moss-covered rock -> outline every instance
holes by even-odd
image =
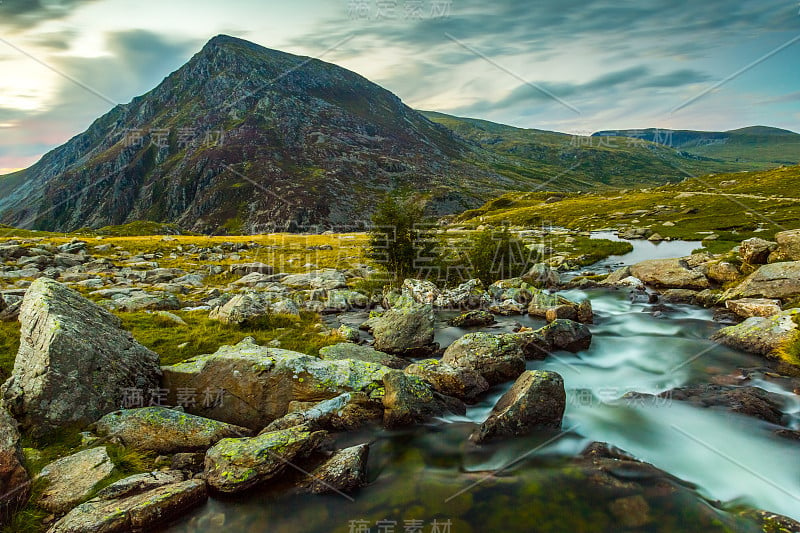
[[[434,327],[435,319],[431,305],[407,305],[402,307],[395,306],[380,317],[371,322],[372,332],[375,339],[375,348],[380,351],[401,356],[415,356],[431,354],[437,347],[434,343]]]
[[[132,531],[151,531],[206,501],[208,495],[205,481],[196,479],[186,480],[181,472],[154,472],[129,477],[111,485],[99,493],[97,497],[75,508],[55,524],[47,533],[83,533],[89,531],[101,533],[124,533]]]
[[[800,315],[800,309],[791,309],[768,318],[762,317],[752,317],[740,324],[722,329],[712,336],[712,340],[733,348],[761,355],[770,355],[775,353],[783,346],[794,339],[798,326],[793,317]]]
[[[405,374],[420,378],[431,384],[434,389],[442,394],[468,402],[473,402],[480,395],[489,389],[489,384],[479,372],[468,368],[452,366],[437,359],[427,359],[412,364],[405,369]]]
[[[400,371],[393,371],[384,376],[385,395],[383,396],[384,414],[384,425],[388,428],[394,428],[413,425],[426,421],[432,417],[439,416],[447,413],[464,414],[466,410],[464,404],[453,398],[447,397],[435,391],[424,381],[419,378],[407,375]]]
[[[87,425],[121,406],[127,389],[151,390],[158,388],[160,375],[158,355],[139,344],[129,333],[121,329],[119,319],[74,291],[50,279],[40,278],[33,282],[23,301],[20,314],[21,330],[20,345],[11,379],[2,386],[3,402],[25,429],[39,436],[60,428],[82,424]]]
[[[336,361],[349,359],[381,365],[395,369],[402,369],[409,365],[410,361],[376,350],[369,346],[359,345],[351,343],[341,343],[321,348],[319,352],[320,358],[324,360]]]
[[[383,416],[382,394],[380,398],[373,398],[364,393],[344,393],[336,398],[310,405],[306,408],[291,412],[269,424],[261,433],[287,429],[300,425],[305,425],[315,430],[341,431],[357,429],[370,421],[380,420]],[[383,391],[376,391],[376,396]],[[298,402],[294,405],[302,405]]]
[[[249,436],[251,431],[245,428],[162,407],[148,407],[144,408],[116,411],[105,416],[94,425],[99,436],[112,437],[121,441],[123,445],[139,449],[165,454],[187,451],[205,450],[224,438],[236,438]]]
[[[258,431],[287,413],[291,401],[317,402],[333,398],[345,392],[364,392],[370,395],[380,388],[382,378],[390,369],[378,364],[350,359],[338,360],[325,360],[292,351],[259,346],[250,337],[234,346],[223,346],[216,353],[199,357],[174,366],[163,367],[164,386],[169,392],[168,404],[178,405],[178,390],[191,390],[197,393],[196,403],[184,406],[189,413],[249,428]]]
[[[215,490],[226,493],[238,493],[249,489],[282,473],[290,463],[309,454],[318,448],[327,434],[325,431],[312,431],[306,426],[297,426],[286,430],[265,433],[253,438],[235,439],[224,439],[211,448],[206,455],[205,474],[208,485]]]
[[[442,358],[442,362],[458,368],[463,368],[477,372],[491,385],[497,384],[514,379],[520,375],[525,369],[525,355],[521,345],[512,335],[495,335],[479,332],[467,334],[454,342],[448,347]]]
[[[769,264],[762,266],[755,272],[749,276],[739,285],[726,293],[725,299],[750,298],[765,298],[787,300],[800,296],[800,261]]]
[[[46,487],[37,500],[37,505],[53,513],[62,514],[70,510],[76,505],[85,501],[100,484],[111,476],[114,470],[114,465],[105,447],[98,447],[79,452],[75,454],[56,460],[43,468],[38,477],[45,481]]]

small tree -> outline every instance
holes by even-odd
[[[524,273],[533,263],[533,255],[525,246],[524,242],[512,233],[508,228],[504,227],[500,230],[487,229],[473,234],[468,238],[464,254],[463,261],[469,268],[472,277],[479,279],[487,286],[500,279],[516,277]]]
[[[432,222],[425,217],[423,204],[408,194],[392,194],[386,196],[377,206],[372,218],[372,226],[369,233],[369,246],[368,257],[384,267],[398,279],[423,275],[428,276],[438,263],[438,257]]]

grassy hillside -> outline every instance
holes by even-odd
[[[737,165],[744,169],[765,169],[784,164],[792,165],[800,163],[800,135],[791,131],[763,126],[754,126],[725,132],[714,132],[683,130],[662,130],[656,129],[605,131],[595,133],[594,137],[611,136],[639,139],[660,143],[691,154]]]
[[[554,193],[508,193],[475,210],[465,212],[455,221],[466,225],[499,224],[505,223],[522,226],[557,225],[582,230],[648,228],[664,237],[697,240],[708,238],[713,232],[720,242],[737,242],[745,238],[758,235],[769,238],[776,232],[800,227],[800,190],[796,187],[800,179],[800,165],[766,171],[712,175],[686,179],[679,183],[648,189],[622,191],[612,194],[601,193],[560,195],[561,201],[554,201]]]
[[[610,188],[641,187],[679,181],[687,174],[703,174],[711,172],[727,172],[755,168],[741,163],[719,161],[683,152],[645,140],[626,137],[584,137],[533,129],[523,129],[476,119],[455,117],[439,113],[424,111],[424,115],[497,156],[482,162],[485,167],[514,178],[524,177],[553,180],[542,189],[591,191],[606,186]]]

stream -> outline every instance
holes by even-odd
[[[291,496],[275,486],[231,499],[215,499],[166,529],[171,532],[399,532],[452,533],[493,531],[618,531],[623,528],[608,519],[607,502],[565,469],[565,464],[593,441],[607,442],[685,481],[687,490],[670,492],[650,503],[651,522],[635,531],[704,531],[709,529],[683,510],[687,494],[698,494],[723,509],[746,505],[800,519],[800,466],[797,443],[774,435],[774,427],[759,420],[661,398],[632,400],[623,397],[629,392],[658,394],[679,386],[708,383],[722,377],[734,376],[738,368],[764,368],[765,360],[720,346],[707,339],[720,326],[712,321],[711,311],[687,305],[672,305],[658,317],[650,313],[648,304],[630,302],[625,291],[597,289],[562,293],[572,300],[591,298],[595,314],[592,348],[578,354],[556,352],[543,361],[530,361],[527,368],[557,371],[563,376],[567,390],[567,404],[562,433],[549,431],[481,446],[472,445],[467,438],[476,425],[482,422],[511,383],[493,388],[463,416],[452,416],[409,430],[391,431],[375,428],[336,436],[337,448],[371,441],[369,485],[352,496]],[[596,264],[595,271],[657,257],[680,257],[699,247],[700,243],[634,241],[634,252]],[[775,382],[754,378],[750,384],[781,395],[790,428],[800,429],[800,397]],[[545,321],[525,317],[498,317],[498,323],[482,331],[510,332],[517,323],[538,329]],[[443,316],[435,339],[444,347],[470,330],[449,327]],[[742,524],[733,530],[758,531]],[[720,511],[709,504],[710,515]]]

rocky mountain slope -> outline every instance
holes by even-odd
[[[32,167],[0,179],[0,218],[11,225],[62,231],[88,226],[96,227],[138,220],[176,222],[187,230],[245,232],[296,228],[306,224],[344,224],[363,218],[381,191],[404,187],[429,191],[438,210],[451,211],[478,203],[490,191],[530,187],[534,184],[512,180],[465,162],[465,154],[475,152],[470,145],[403,104],[396,96],[354,73],[327,63],[274,51],[234,38],[219,35],[150,93],[113,109],[84,132],[50,153]]]

